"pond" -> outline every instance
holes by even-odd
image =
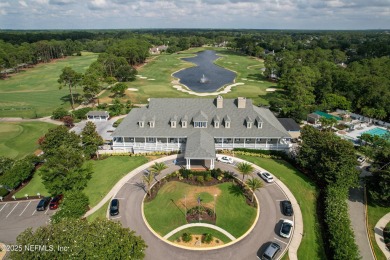
[[[174,77],[179,78],[179,82],[192,90],[196,92],[213,92],[224,86],[224,85],[233,83],[236,76],[237,75],[233,72],[216,65],[213,62],[220,56],[217,56],[215,51],[208,50],[197,53],[197,56],[189,58],[183,58],[183,60],[196,64],[196,66],[182,70],[173,74]]]

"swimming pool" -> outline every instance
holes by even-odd
[[[376,135],[382,137],[383,137],[390,132],[386,131],[388,130],[381,128],[378,127],[371,129],[363,133],[366,133],[364,134]]]

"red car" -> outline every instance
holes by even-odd
[[[60,203],[62,202],[63,196],[62,194],[55,196],[51,201],[49,207],[52,210],[57,209]]]

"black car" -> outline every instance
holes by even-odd
[[[274,242],[272,242],[266,249],[263,254],[261,258],[261,260],[271,260],[276,258],[276,255],[281,249],[280,245]]]
[[[44,211],[47,207],[49,204],[51,200],[51,197],[45,197],[41,199],[38,204],[36,208],[37,211]]]
[[[110,215],[113,216],[118,215],[119,213],[119,201],[118,199],[114,199],[111,201],[110,210]]]
[[[282,210],[284,215],[288,216],[292,216],[293,214],[293,210],[291,202],[287,200],[281,202],[282,204]]]

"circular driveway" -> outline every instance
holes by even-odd
[[[133,230],[144,239],[148,246],[145,259],[197,259],[200,255],[204,259],[257,259],[256,255],[261,255],[270,241],[277,242],[282,248],[281,252],[285,251],[286,247],[290,240],[278,236],[282,219],[292,219],[281,214],[281,209],[280,202],[287,199],[286,196],[276,183],[269,184],[265,183],[263,188],[256,192],[260,205],[260,214],[259,219],[254,228],[247,236],[238,242],[230,246],[219,249],[203,251],[199,251],[187,250],[172,246],[156,237],[147,227],[143,220],[141,211],[142,203],[145,193],[144,187],[142,181],[142,176],[145,172],[139,172],[121,187],[114,198],[120,199],[120,215],[111,218],[111,219],[120,221],[124,227],[128,227]],[[161,178],[171,172],[181,167],[174,165],[171,161],[167,161],[168,168],[158,177]],[[215,167],[230,171],[237,173],[236,169],[234,166],[216,162]],[[260,178],[255,173],[253,177]]]

